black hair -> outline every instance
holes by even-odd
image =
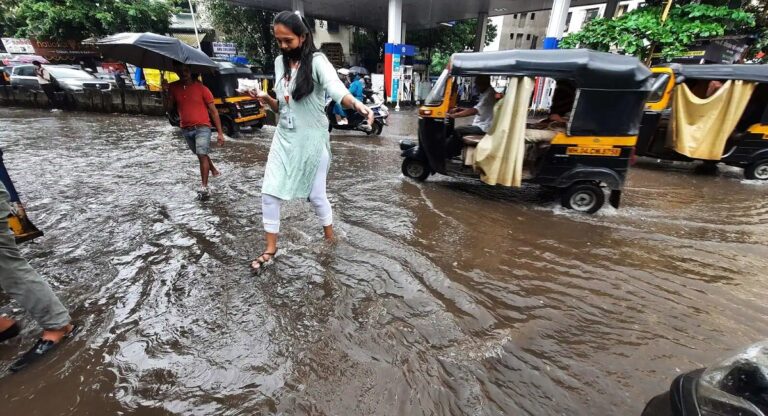
[[[318,51],[314,43],[313,36],[306,19],[290,11],[283,11],[276,16],[273,22],[273,27],[278,24],[284,25],[296,35],[300,37],[305,35],[306,37],[301,47],[300,64],[296,77],[295,86],[292,97],[296,102],[312,93],[314,89],[312,62],[314,53]],[[282,56],[284,69],[286,77],[290,77],[291,71],[290,60],[284,53]]]
[[[35,66],[41,66],[41,63],[39,61],[35,60],[31,63]]]

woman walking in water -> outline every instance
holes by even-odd
[[[354,98],[339,79],[334,68],[325,56],[316,49],[311,32],[305,20],[297,14],[286,11],[278,14],[273,23],[274,36],[282,53],[275,61],[275,100],[262,90],[250,93],[278,114],[278,124],[270,149],[262,186],[262,206],[266,245],[264,252],[250,264],[253,271],[259,271],[274,258],[278,249],[277,243],[280,226],[280,208],[283,201],[299,198],[309,199],[324,230],[324,236],[327,241],[333,241],[332,209],[326,193],[326,178],[330,162],[330,144],[327,118],[324,111],[326,94],[347,108],[353,108],[368,119],[369,126],[373,121],[373,113],[362,103]]]

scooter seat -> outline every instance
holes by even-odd
[[[485,136],[481,135],[466,135],[461,137],[464,145],[467,146],[476,147],[477,145]]]

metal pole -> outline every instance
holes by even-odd
[[[194,31],[196,37],[197,43],[197,48],[201,50],[201,45],[196,22],[195,12],[193,6],[193,2],[192,0],[188,0],[188,2],[193,21]]]

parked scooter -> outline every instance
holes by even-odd
[[[746,348],[737,354],[710,367],[690,371],[675,378],[668,391],[655,397],[647,403],[641,416],[724,416],[728,415],[753,416],[768,416],[768,341],[763,341]]]
[[[352,130],[364,132],[369,135],[381,135],[383,128],[387,123],[387,119],[389,115],[389,109],[383,104],[369,105],[368,108],[374,112],[374,121],[372,126],[369,126],[365,117],[352,110],[345,110],[347,117],[347,124],[338,124],[334,111],[335,101],[330,101],[326,106],[325,110],[329,123],[329,132],[334,129],[343,130]]]

